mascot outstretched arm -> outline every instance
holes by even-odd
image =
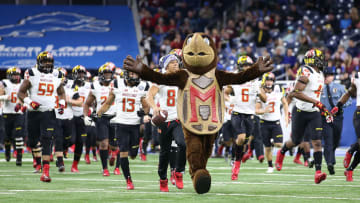
[[[150,81],[159,84],[179,87],[177,102],[177,109],[178,117],[182,124],[186,145],[186,154],[189,165],[189,170],[193,183],[194,188],[198,194],[206,193],[210,190],[211,182],[211,177],[209,173],[206,169],[207,161],[211,154],[214,141],[218,132],[222,126],[224,113],[224,99],[222,91],[223,86],[231,84],[241,84],[259,77],[263,74],[272,70],[272,62],[269,57],[263,59],[261,56],[257,61],[250,69],[237,73],[229,73],[215,69],[218,61],[215,45],[211,37],[203,33],[194,33],[188,35],[183,44],[183,53],[182,57],[185,69],[182,69],[174,73],[168,74],[159,73],[152,70],[142,63],[140,57],[133,59],[130,55],[125,59],[123,67],[127,70],[138,73],[142,79]]]

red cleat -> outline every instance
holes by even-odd
[[[121,173],[119,169],[120,168],[115,168],[114,171],[114,175],[121,175]]]
[[[307,160],[304,162],[304,166],[307,167],[309,166],[309,164]]]
[[[108,169],[104,169],[103,172],[103,176],[110,176]]]
[[[75,173],[79,173],[78,166],[78,161],[73,161],[72,167],[71,168],[71,172]]]
[[[127,190],[133,190],[134,188],[133,182],[132,181],[130,177],[127,179]]]
[[[350,182],[354,181],[353,180],[352,174],[353,176],[353,171],[348,170],[350,171],[346,170],[345,169],[344,174],[346,177],[346,181]]]
[[[13,153],[13,158],[16,158],[17,156],[17,150],[14,150]]]
[[[280,149],[279,151],[278,149],[275,165],[277,170],[280,171],[282,168],[283,162],[285,155],[286,154],[282,154]]]
[[[36,160],[37,159],[33,158],[33,168],[36,168],[37,164]]]
[[[222,156],[222,152],[223,152],[224,145],[220,145],[222,146],[218,147],[217,154],[217,156]]]
[[[89,154],[86,154],[84,158],[85,158],[85,160],[86,164],[90,164],[91,162],[90,161]]]
[[[180,172],[175,172],[175,183],[177,188],[179,189],[183,189],[183,174]]]
[[[318,184],[325,180],[327,175],[326,173],[322,173],[319,169],[317,172],[316,170],[315,177],[315,183]]]
[[[232,170],[231,180],[237,180],[238,178],[238,174],[240,169],[240,165],[242,163],[239,161],[235,161],[233,165]]]
[[[40,178],[41,181],[46,182],[51,182],[51,179],[49,175],[49,164],[45,164],[43,168],[43,172]]]
[[[264,159],[264,155],[260,155],[258,158],[259,162],[262,163],[263,163]]]
[[[302,165],[304,164],[300,161],[301,153],[297,153],[293,161],[295,163],[301,165]]]
[[[140,157],[142,161],[146,161],[147,159],[145,154],[141,153],[140,156]]]
[[[51,154],[50,157],[50,162],[53,162],[54,161],[53,156],[53,154]]]
[[[35,167],[34,173],[41,173],[42,169],[41,164],[37,165]]]
[[[171,173],[170,182],[173,184],[171,185],[175,185],[175,170],[172,170]]]
[[[348,168],[350,164],[352,156],[352,154],[351,154],[347,152],[346,152],[343,162],[344,168]]]
[[[168,179],[162,180],[160,178],[160,191],[163,192],[169,192],[168,185]]]

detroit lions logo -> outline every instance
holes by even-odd
[[[20,20],[17,24],[13,24],[5,25],[0,26],[0,40],[7,37],[19,37],[36,38],[43,37],[46,32],[62,31],[77,32],[110,32],[109,21],[107,20],[101,20],[91,16],[86,16],[81,14],[69,12],[64,12],[58,11],[56,12],[42,13],[24,18]]]

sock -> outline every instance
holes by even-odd
[[[107,162],[108,154],[108,150],[100,150],[100,156],[103,169],[107,169]]]
[[[360,152],[356,152],[356,153],[353,160],[351,164],[347,170],[351,170],[352,171],[356,168],[360,161]]]
[[[6,157],[10,157],[11,145],[12,144],[5,144],[5,153]]]
[[[57,159],[59,166],[63,166],[64,165],[63,158],[62,156],[57,156]]]
[[[235,158],[235,153],[236,149],[235,151],[236,146],[235,148],[236,145],[234,143],[231,149],[231,159],[234,160]]]
[[[129,163],[128,157],[121,157],[120,160],[121,170],[122,168],[123,174],[126,180],[130,177],[131,178],[130,174]]]
[[[37,165],[41,165],[41,157],[35,157]]]
[[[241,161],[242,158],[244,153],[243,151],[243,147],[245,146],[241,145],[241,146],[236,145],[235,148],[235,160],[237,161]]]
[[[359,143],[357,142],[353,144],[352,144],[349,150],[348,149],[348,153],[352,154],[353,156],[353,153],[359,150]]]
[[[79,162],[81,155],[81,154],[74,153],[74,161],[75,161]]]
[[[320,170],[321,172],[322,157],[322,151],[317,151],[319,152],[315,152],[313,153],[315,164],[315,169],[316,171]]]
[[[22,149],[18,149],[16,150],[17,152],[17,159],[20,160],[22,159]]]
[[[273,167],[272,160],[270,160],[269,162],[268,160],[268,165],[269,167]]]
[[[311,156],[310,157],[310,152],[305,152],[304,161],[309,161],[309,160]]]
[[[116,163],[116,168],[119,168],[120,166],[120,153],[117,154]]]
[[[288,149],[285,143],[283,146],[284,147],[282,147],[280,152],[282,153],[280,154],[285,154],[289,149],[289,147]]]
[[[47,163],[49,166],[49,161],[43,160],[42,163],[44,167]]]
[[[96,147],[93,147],[92,150],[93,156],[96,156]]]
[[[90,147],[86,147],[86,155],[89,155],[90,151]]]

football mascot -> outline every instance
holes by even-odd
[[[214,43],[211,37],[203,33],[194,33],[188,35],[184,42],[182,52],[183,68],[174,73],[164,74],[154,71],[143,64],[139,55],[136,60],[129,56],[124,60],[124,69],[138,73],[142,79],[159,84],[171,86],[177,86],[179,89],[177,100],[177,113],[182,125],[186,143],[186,154],[189,165],[189,170],[196,192],[200,194],[206,193],[210,190],[211,182],[211,177],[209,173],[206,169],[206,165],[209,157],[211,156],[213,144],[218,132],[222,126],[224,113],[224,104],[223,87],[230,84],[241,84],[259,77],[264,73],[272,70],[271,61],[269,57],[263,59],[261,56],[256,63],[249,69],[236,73],[230,73],[217,70],[216,67],[218,62],[217,51]]]

